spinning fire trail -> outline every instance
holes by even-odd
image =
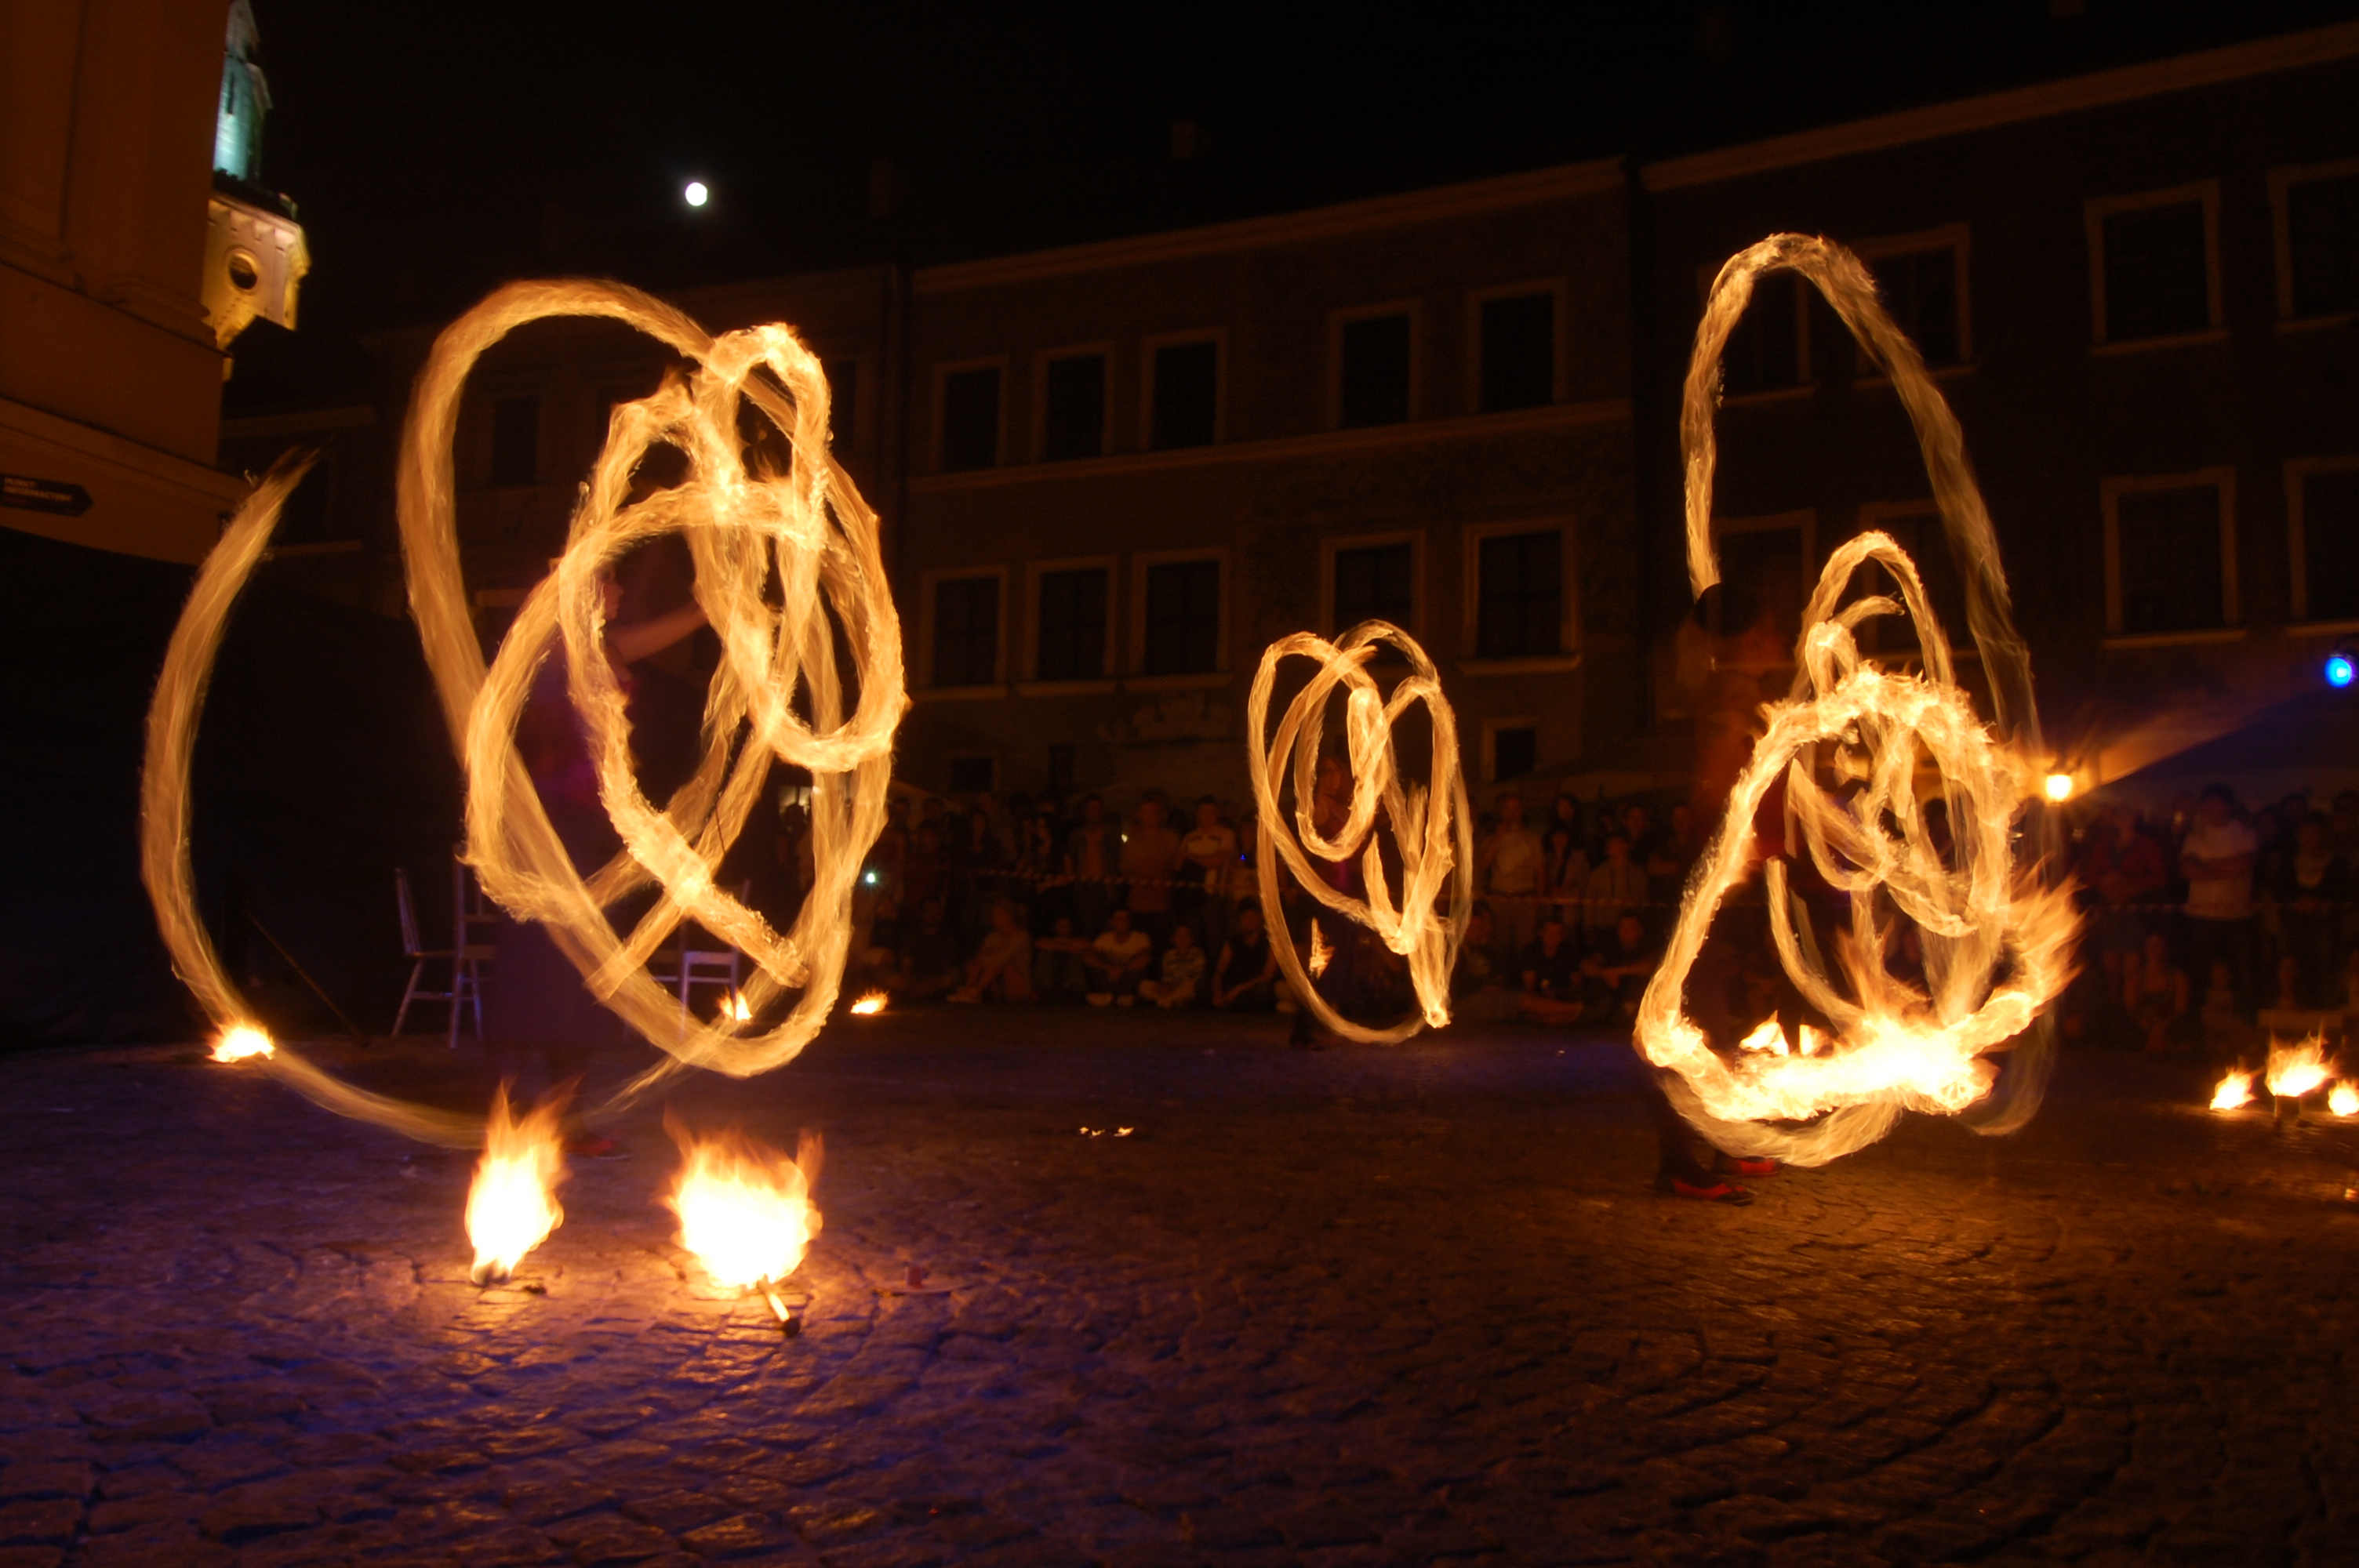
[[[1803,616],[1791,697],[1764,708],[1765,730],[1734,789],[1721,827],[1690,881],[1668,951],[1639,1007],[1636,1039],[1683,1114],[1723,1150],[1821,1164],[1883,1137],[1904,1108],[1955,1115],[1985,1099],[1998,1074],[1986,1054],[2011,1047],[2018,1055],[2008,1103],[1977,1130],[2011,1131],[2036,1109],[2053,1044],[2041,1011],[2067,982],[2079,921],[2068,894],[2015,862],[2015,823],[2034,804],[2042,769],[2027,653],[2014,631],[1995,536],[1953,416],[1854,255],[1822,240],[1777,234],[1733,258],[1720,273],[1696,341],[1682,417],[1690,579],[1699,597],[1719,579],[1711,531],[1720,356],[1761,272],[1790,267],[1816,285],[1892,384],[1913,422],[1951,546],[1967,575],[1970,627],[1984,660],[2005,741],[1984,727],[1954,677],[1950,649],[1913,563],[1887,535],[1865,533],[1835,551]],[[1802,1026],[1797,1052],[1775,1019],[1764,1021],[1724,1055],[1684,1011],[1684,990],[1723,901],[1751,873],[1763,804],[1784,784],[1784,831],[1762,864],[1772,931],[1784,971],[1832,1035]],[[1788,866],[1805,846],[1817,874],[1849,903],[1849,927],[1834,943],[1847,986],[1831,980]],[[1924,664],[1919,676],[1890,674],[1862,659],[1855,630],[1872,617],[1904,613],[1915,623]],[[1901,917],[1922,934],[1926,984],[1921,989],[1891,975],[1885,956]],[[1925,820],[1920,752],[1949,807],[1955,844],[1945,860]],[[1900,589],[1841,604],[1854,571],[1874,561]]]
[[[467,857],[486,892],[519,919],[541,921],[596,998],[668,1054],[624,1089],[619,1104],[686,1065],[751,1076],[792,1060],[832,1011],[851,932],[851,900],[860,860],[883,824],[894,731],[906,704],[898,622],[886,583],[875,515],[827,451],[829,391],[817,359],[781,324],[711,336],[669,304],[616,284],[561,281],[516,284],[497,292],[442,332],[419,380],[400,459],[398,507],[411,603],[453,742],[467,774]],[[461,394],[475,361],[517,327],[557,316],[609,318],[644,331],[693,364],[647,398],[618,406],[555,569],[530,594],[488,667],[478,645],[459,565],[452,454]],[[190,764],[205,688],[229,612],[308,461],[285,460],[257,486],[201,569],[168,649],[150,713],[143,795],[143,873],[176,968],[223,1033],[219,1059],[252,1061],[327,1108],[421,1139],[468,1147],[484,1141],[478,1122],[358,1090],[268,1040],[223,969],[197,915],[189,855]],[[680,535],[695,566],[694,594],[723,650],[707,697],[700,766],[660,809],[643,795],[634,774],[625,692],[605,650],[602,576],[622,555],[666,535]],[[586,730],[603,802],[625,849],[584,879],[567,853],[516,749],[516,729],[538,669],[561,643],[570,697]],[[773,761],[809,770],[816,881],[793,927],[783,935],[713,884],[715,870],[757,803]],[[687,918],[751,957],[756,973],[710,1024],[689,1020],[647,971],[648,957]],[[631,501],[632,473],[656,446],[675,447],[687,460],[683,482]],[[750,461],[738,419],[747,404],[785,440],[781,461]],[[661,894],[631,931],[618,935],[605,911],[652,882]],[[800,992],[776,1026],[746,1034],[749,1022],[787,991]],[[838,669],[837,633],[851,648],[852,670]],[[847,672],[857,693],[845,713]]]

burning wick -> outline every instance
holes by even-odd
[[[212,1047],[212,1058],[219,1062],[234,1062],[255,1057],[270,1058],[275,1053],[275,1046],[269,1036],[256,1026],[247,1023],[238,1023],[227,1028]]]
[[[815,1133],[804,1133],[793,1159],[735,1130],[701,1141],[673,1121],[667,1126],[681,1147],[685,1161],[669,1204],[680,1219],[679,1243],[698,1259],[718,1285],[760,1291],[789,1336],[799,1330],[777,1289],[799,1265],[822,1220],[809,1195],[821,1162],[821,1142]]]
[[[519,1120],[512,1116],[505,1082],[495,1093],[485,1129],[485,1150],[471,1190],[465,1221],[475,1255],[470,1279],[477,1285],[506,1283],[524,1257],[562,1222],[562,1212],[552,1193],[564,1175],[560,1133],[563,1099],[553,1096]]]
[[[2295,1046],[2272,1043],[2267,1072],[2267,1087],[2273,1097],[2297,1099],[2318,1089],[2334,1075],[2334,1064],[2326,1059],[2323,1037],[2315,1035]]]
[[[2232,1070],[2219,1081],[2209,1108],[2221,1111],[2241,1108],[2253,1099],[2253,1082],[2256,1076],[2253,1072]]]
[[[880,1013],[886,1009],[887,994],[880,990],[873,990],[864,995],[852,1004],[849,1010],[852,1014],[862,1016],[871,1016]]]
[[[752,1011],[743,993],[732,992],[723,1000],[720,1017],[741,1023],[750,1022],[753,1016]]]

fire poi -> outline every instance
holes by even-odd
[[[819,362],[784,324],[711,336],[671,305],[617,284],[564,280],[515,284],[496,292],[441,333],[419,377],[402,443],[397,500],[409,598],[450,733],[468,779],[465,855],[485,892],[518,919],[542,922],[595,997],[667,1054],[614,1098],[618,1106],[685,1065],[747,1077],[791,1061],[833,1010],[851,935],[853,882],[884,819],[893,733],[907,705],[897,618],[886,587],[875,516],[828,450],[829,389]],[[310,459],[289,455],[256,485],[200,569],[171,640],[151,706],[142,788],[142,872],[176,969],[222,1031],[214,1059],[254,1064],[326,1108],[446,1146],[487,1146],[468,1216],[480,1273],[507,1271],[558,1222],[556,1127],[538,1109],[517,1124],[497,1101],[490,1124],[358,1089],[268,1038],[223,968],[197,913],[190,859],[190,760],[206,687],[230,612]],[[475,361],[519,326],[557,317],[607,318],[638,329],[692,363],[647,397],[617,406],[556,568],[528,596],[488,666],[478,643],[458,557],[453,452],[461,395]],[[723,650],[707,697],[701,765],[659,809],[637,787],[625,693],[604,652],[601,574],[623,555],[669,533],[680,535],[695,566],[693,593]],[[516,752],[516,730],[537,670],[561,643],[570,697],[587,731],[602,798],[625,849],[585,879],[571,863]],[[815,881],[793,927],[783,935],[714,884],[714,871],[761,797],[773,761],[809,770]],[[690,1019],[647,971],[649,957],[687,919],[748,956],[755,972],[709,1022]],[[659,445],[686,457],[683,482],[631,500],[633,470]],[[750,460],[738,417],[747,405],[786,441],[784,461]],[[660,894],[630,932],[617,935],[605,912],[652,883]],[[744,1029],[785,992],[799,993],[777,1024],[759,1033]],[[850,648],[852,670],[838,669],[837,633]]]
[[[1380,1030],[1345,1020],[1316,991],[1280,921],[1274,927],[1272,947],[1297,995],[1329,1031],[1362,1043],[1392,1043],[1450,1022],[1449,980],[1462,936],[1462,922],[1435,914],[1446,883],[1453,911],[1471,907],[1473,852],[1468,806],[1459,768],[1454,715],[1428,654],[1408,633],[1379,620],[1350,629],[1336,643],[1305,632],[1282,639],[1266,649],[1248,698],[1248,761],[1258,813],[1257,881],[1263,905],[1274,917],[1280,909],[1278,861],[1321,903],[1374,932],[1391,951],[1406,957],[1421,1014]],[[1328,699],[1339,686],[1345,688],[1346,748],[1353,793],[1343,819],[1323,831],[1315,818],[1316,779]],[[1431,718],[1431,778],[1424,787],[1402,782],[1393,742],[1393,725],[1410,704],[1422,702]],[[1279,663],[1289,656],[1312,658],[1319,668],[1288,706],[1264,751],[1268,712]],[[1365,667],[1384,641],[1401,650],[1411,668],[1386,698]],[[1332,863],[1359,861],[1366,896],[1355,898],[1313,871],[1310,856]],[[1399,903],[1395,904],[1377,836],[1380,808],[1401,863]],[[1288,832],[1277,791],[1291,762],[1294,787],[1293,832]],[[1326,941],[1313,922],[1311,971],[1326,968]]]
[[[1823,240],[1781,233],[1740,253],[1721,270],[1698,331],[1682,415],[1690,576],[1699,598],[1720,580],[1711,523],[1721,355],[1761,272],[1790,267],[1814,283],[1892,385],[1913,423],[1951,547],[1967,578],[1970,625],[1990,679],[2001,737],[1983,723],[1954,676],[1951,651],[1912,560],[1885,534],[1865,533],[1833,552],[1803,615],[1790,697],[1764,707],[1764,726],[1716,835],[1691,878],[1664,958],[1639,1005],[1635,1039],[1684,1116],[1723,1151],[1819,1165],[1883,1137],[1905,1108],[1955,1116],[1986,1098],[1998,1074],[1988,1054],[2013,1048],[2020,1057],[2008,1104],[1976,1130],[2011,1131],[2036,1109],[2053,1044],[2041,1012],[2069,979],[2079,920],[2065,888],[2047,885],[2015,852],[2016,823],[2039,795],[2044,767],[2026,650],[2015,633],[1995,538],[1954,417],[1855,256]],[[1760,858],[1773,938],[1785,974],[1832,1030],[1792,1049],[1771,1020],[1723,1055],[1685,1011],[1685,988],[1722,903],[1749,877]],[[1850,926],[1833,944],[1844,984],[1830,978],[1788,870],[1805,847],[1817,874],[1849,903]],[[1869,618],[1905,613],[1915,625],[1923,663],[1916,675],[1891,672],[1863,657],[1854,633]],[[1922,933],[1926,983],[1921,989],[1891,974],[1885,957],[1902,917]],[[1954,844],[1946,860],[1927,829],[1920,752],[1948,806]],[[1785,828],[1778,852],[1760,856],[1755,823],[1774,786],[1783,784]],[[1855,571],[1872,562],[1888,573],[1900,592],[1843,602]]]
[[[668,1202],[680,1219],[679,1244],[695,1255],[718,1286],[758,1291],[789,1333],[797,1326],[778,1290],[799,1265],[822,1220],[810,1195],[820,1171],[822,1149],[817,1134],[804,1133],[793,1159],[738,1131],[701,1139],[672,1122],[669,1128],[682,1150],[683,1165]]]

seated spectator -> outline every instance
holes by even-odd
[[[1638,914],[1625,910],[1618,916],[1614,933],[1582,961],[1583,995],[1588,1022],[1603,1023],[1616,1020],[1634,1022],[1641,998],[1660,960],[1659,948],[1648,939]]]
[[[1139,984],[1147,975],[1151,944],[1147,935],[1134,929],[1130,910],[1118,907],[1108,913],[1106,929],[1100,933],[1084,957],[1092,986],[1087,998],[1092,1005],[1133,1005]]]
[[[987,1000],[1009,1002],[1025,1002],[1036,1000],[1030,979],[1032,943],[1019,905],[1002,898],[992,906],[992,925],[965,969],[965,985],[950,995],[952,1001],[976,1002]]]
[[[1541,917],[1538,936],[1521,958],[1523,993],[1519,1004],[1524,1016],[1540,1022],[1581,1022],[1584,1011],[1581,998],[1582,978],[1578,953],[1568,938],[1563,919],[1552,910]]]
[[[1650,893],[1647,871],[1633,860],[1633,847],[1626,833],[1618,831],[1609,836],[1604,846],[1604,859],[1591,872],[1587,885],[1583,923],[1594,940],[1611,931],[1622,910],[1644,906]]]
[[[1091,941],[1075,934],[1073,918],[1068,914],[1056,917],[1051,934],[1034,940],[1033,988],[1037,995],[1046,1000],[1072,1000],[1084,997],[1092,988],[1084,956],[1091,950]]]
[[[1514,982],[1513,967],[1500,952],[1493,911],[1486,901],[1478,900],[1472,905],[1451,979],[1452,1009],[1456,1017],[1465,1022],[1500,1022],[1520,1016],[1520,987]]]
[[[1172,926],[1170,942],[1162,956],[1160,979],[1142,979],[1137,986],[1137,995],[1166,1010],[1193,1005],[1201,989],[1206,968],[1204,952],[1195,940],[1194,927],[1182,920]]]
[[[2143,953],[2130,969],[2123,996],[2125,1006],[2139,1027],[2147,1050],[2158,1052],[2171,1049],[2189,1013],[2190,987],[2187,974],[2172,958],[2167,938],[2159,933],[2151,933],[2145,937]]]
[[[1213,971],[1211,998],[1215,1010],[1269,1011],[1277,1006],[1277,963],[1257,901],[1247,899],[1239,903],[1228,936],[1221,947]]]
[[[941,996],[960,984],[963,975],[962,946],[955,930],[948,925],[943,900],[935,897],[921,904],[919,925],[905,938],[894,989],[914,999]]]
[[[2254,1026],[2245,1021],[2240,988],[2232,964],[2223,958],[2212,963],[2200,1019],[2204,1052],[2213,1061],[2241,1060],[2261,1043]]]
[[[897,987],[900,954],[904,937],[904,924],[895,901],[888,895],[877,895],[875,900],[864,942],[855,948],[852,967],[854,985]]]
[[[1172,924],[1173,893],[1181,859],[1180,838],[1167,824],[1167,806],[1158,791],[1148,795],[1139,805],[1136,821],[1120,849],[1120,870],[1127,883],[1125,902],[1140,932],[1152,939],[1163,936]]]

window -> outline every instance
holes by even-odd
[[[2346,315],[2359,310],[2359,169],[2332,177],[2284,181],[2281,185],[2281,314],[2294,319]]]
[[[1381,620],[1412,632],[1415,616],[1414,546],[1407,541],[1339,548],[1333,553],[1332,628],[1337,634],[1370,619]]]
[[[2288,464],[2288,487],[2295,558],[2295,618],[2304,622],[2359,621],[2359,459]]]
[[[1042,459],[1050,461],[1094,458],[1103,454],[1106,409],[1106,361],[1102,353],[1049,359],[1045,365],[1042,417]]]
[[[1156,450],[1208,446],[1218,438],[1219,344],[1214,340],[1158,345],[1151,355],[1149,446]]]
[[[999,460],[1001,427],[1001,371],[996,365],[950,372],[942,379],[940,468],[946,472],[968,470],[995,466]]]
[[[995,757],[986,754],[951,757],[948,761],[948,791],[953,795],[974,795],[991,793],[995,789]]]
[[[1872,243],[1862,251],[1886,307],[1899,328],[1914,342],[1928,367],[1938,369],[1964,363],[1969,356],[1965,292],[1965,231],[1962,226],[1938,233]]]
[[[1814,584],[1815,516],[1803,512],[1745,519],[1714,520],[1715,548],[1719,558],[1723,586],[1707,617],[1720,634],[1733,635],[1758,624],[1766,615],[1781,643],[1790,646],[1799,631],[1799,619],[1809,586]]]
[[[1042,571],[1037,579],[1038,636],[1035,677],[1042,681],[1094,681],[1105,676],[1108,572],[1102,568]]]
[[[857,447],[858,361],[847,358],[825,362],[822,368],[829,386],[830,437],[833,444],[848,449]]]
[[[1000,581],[996,576],[942,579],[934,584],[932,684],[940,688],[987,686],[997,680]]]
[[[1492,782],[1503,782],[1531,775],[1538,768],[1538,724],[1527,719],[1491,720],[1485,725],[1488,755],[1487,779]]]
[[[1723,395],[1732,398],[1791,389],[1805,384],[1810,376],[1805,342],[1805,279],[1793,272],[1773,272],[1756,278],[1752,297],[1727,341],[1723,356]]]
[[[1212,673],[1220,669],[1221,603],[1221,563],[1215,558],[1151,564],[1145,568],[1142,670],[1147,676]]]
[[[1478,543],[1477,657],[1490,659],[1554,655],[1562,652],[1563,589],[1561,530],[1491,535]]]
[[[1412,341],[1411,319],[1406,312],[1368,317],[1342,322],[1337,335],[1337,418],[1343,428],[1405,423],[1410,417]]]
[[[2217,323],[2219,310],[2212,253],[2212,220],[2217,188],[2207,184],[2132,198],[2109,199],[2089,204],[2096,337],[2101,343],[2125,343],[2171,338],[2206,331]]]
[[[2158,479],[2107,481],[2104,485],[2109,630],[2121,636],[2147,637],[2218,629],[2232,624],[2237,611],[2233,569],[2233,471],[2224,469]]]
[[[1484,300],[1479,308],[1478,325],[1479,353],[1478,406],[1480,412],[1490,413],[1549,405],[1555,399],[1555,297],[1552,291]]]
[[[495,404],[489,482],[495,487],[532,485],[538,481],[538,446],[540,404],[537,395],[501,398]]]

